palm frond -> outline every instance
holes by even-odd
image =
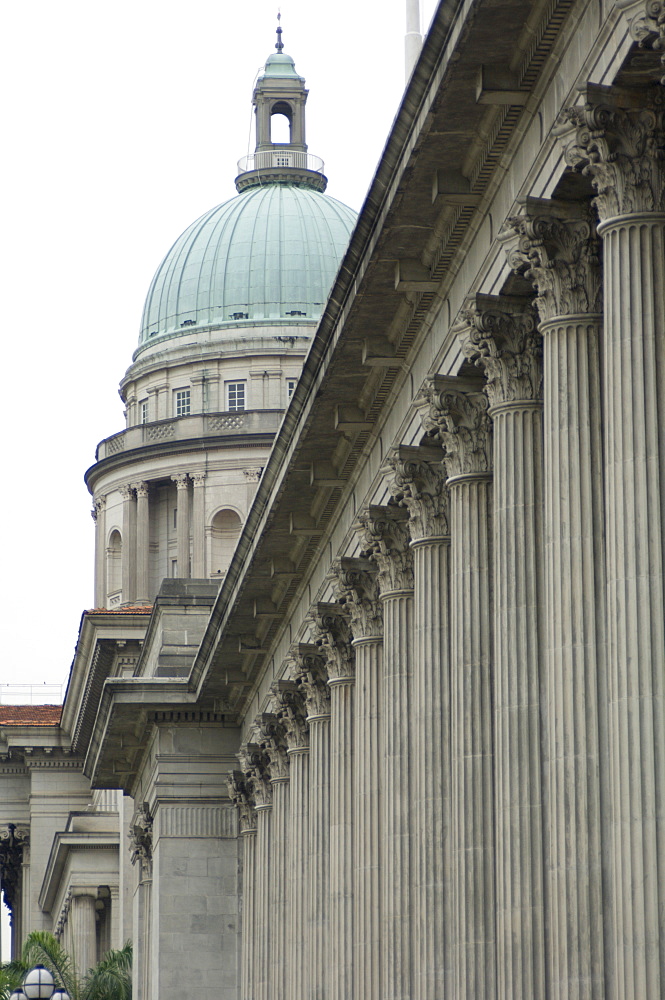
[[[128,941],[122,949],[108,952],[104,958],[84,977],[81,986],[80,1000],[131,1000],[132,984],[131,985],[132,946]]]
[[[21,960],[28,970],[39,964],[44,965],[52,974],[58,987],[63,987],[68,993],[72,1000],[79,1000],[79,986],[73,962],[68,954],[52,933],[45,931],[34,931],[29,934],[24,943]]]

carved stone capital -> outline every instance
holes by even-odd
[[[354,640],[381,638],[383,634],[383,614],[380,599],[378,576],[375,564],[370,560],[344,557],[334,565],[333,569],[337,578],[336,594],[339,602],[349,613],[351,632]]]
[[[178,491],[182,490],[186,490],[188,488],[189,478],[186,473],[182,473],[171,476],[172,481],[174,482]]]
[[[243,772],[238,770],[230,773],[227,780],[229,795],[232,803],[238,811],[240,829],[240,833],[247,833],[256,829],[256,816],[252,791]]]
[[[486,376],[485,390],[491,408],[510,402],[537,400],[542,396],[542,341],[537,331],[533,312],[528,301],[504,296],[477,295],[467,299],[460,312],[455,329],[465,354]]]
[[[421,396],[427,404],[423,416],[425,426],[430,435],[435,428],[444,449],[444,462],[449,478],[465,475],[476,475],[486,473],[491,470],[491,421],[488,415],[488,400],[478,380],[446,376],[433,376],[425,381],[421,390]]]
[[[445,471],[442,462],[443,455],[440,448],[413,447],[401,446],[388,453],[386,464],[393,474],[390,486],[391,493],[397,504],[408,511],[410,520],[410,532],[414,541],[425,538],[449,535],[448,510],[448,494]]]
[[[390,591],[411,590],[414,584],[413,571],[413,556],[409,546],[410,538],[408,527],[409,514],[407,510],[397,505],[387,506],[371,505],[358,513],[358,524],[363,546],[362,555],[375,561],[379,571],[378,576],[379,590],[382,595]]]
[[[349,610],[336,603],[318,603],[313,606],[311,613],[312,625],[311,631],[313,640],[326,662],[329,681],[354,677],[355,667],[349,616]]]
[[[21,869],[30,840],[29,829],[26,825],[9,823],[7,825],[0,827],[0,885],[4,893],[6,903],[12,910],[18,901],[20,888],[21,874]]]
[[[149,497],[149,482],[142,481],[137,483],[133,484],[136,492],[137,499],[140,497],[146,499]]]
[[[120,487],[119,491],[124,502],[125,501],[131,501],[135,499],[135,496],[133,486],[129,484],[125,484]]]
[[[276,680],[271,687],[271,691],[277,703],[277,715],[284,727],[284,737],[288,750],[306,749],[309,745],[309,730],[303,690],[294,680]]]
[[[260,735],[261,745],[267,754],[270,777],[273,781],[289,777],[289,763],[287,753],[288,747],[286,739],[285,725],[278,715],[271,713],[262,713],[255,721],[255,726]]]
[[[303,643],[294,646],[292,651],[295,665],[295,679],[302,689],[307,710],[308,719],[319,716],[326,716],[330,714],[330,693],[328,685],[328,676],[326,660],[317,646]]]
[[[106,509],[106,496],[96,496],[93,501],[93,506],[95,510],[98,514]]]
[[[152,833],[153,819],[145,804],[136,810],[129,826],[129,841],[131,861],[133,865],[138,861],[141,867],[141,876],[149,878],[152,874],[152,852],[153,838]]]
[[[201,488],[205,485],[206,473],[204,472],[199,472],[190,474],[190,478],[192,482],[194,489]]]
[[[602,222],[626,215],[665,211],[665,94],[660,86],[634,90],[620,90],[598,85],[587,85],[585,104],[565,109],[560,119],[561,125],[557,130],[567,163],[589,176],[596,193],[595,204]]]
[[[588,203],[569,203],[529,198],[523,215],[508,218],[497,238],[504,244],[510,266],[532,283],[537,292],[536,305],[542,323],[558,317],[602,312],[602,278],[599,255],[600,245],[590,207]]]
[[[237,755],[241,769],[249,786],[256,809],[262,806],[272,805],[272,788],[270,781],[269,760],[265,750],[258,742],[247,742],[242,745]]]
[[[624,11],[628,20],[630,36],[638,43],[640,48],[663,52],[660,59],[664,73],[659,82],[665,86],[665,0],[643,0],[637,4],[632,0],[619,0],[617,6]]]
[[[260,480],[263,470],[262,468],[247,468],[243,470],[243,474],[245,478],[248,482],[256,483]]]

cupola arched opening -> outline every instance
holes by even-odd
[[[272,106],[270,114],[270,141],[274,144],[288,144],[292,142],[293,110],[290,104],[284,101],[278,101]]]
[[[242,521],[237,512],[228,508],[219,510],[213,517],[211,524],[211,558],[210,569],[211,575],[220,575],[226,572],[229,565],[242,528]]]

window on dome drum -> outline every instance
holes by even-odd
[[[286,380],[287,397],[287,401],[290,401],[295,391],[297,379],[293,378],[293,379],[290,378]]]
[[[226,384],[226,394],[227,410],[232,411],[240,411],[245,410],[245,382],[230,382]]]
[[[177,390],[175,394],[176,410],[176,416],[182,416],[189,415],[191,411],[191,406],[190,389]]]
[[[140,403],[140,422],[145,425],[148,421],[148,401],[144,401]]]

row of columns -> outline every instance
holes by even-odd
[[[665,990],[664,890],[656,874],[665,867],[665,618],[663,605],[665,424],[665,133],[662,102],[648,94],[588,87],[585,105],[569,110],[561,136],[568,161],[588,174],[597,190],[598,232],[587,203],[531,200],[501,231],[511,265],[533,284],[536,300],[479,294],[465,301],[455,331],[478,376],[430,378],[419,396],[426,445],[392,451],[385,466],[394,503],[360,511],[361,556],[336,564],[338,602],[313,608],[312,646],[296,646],[285,680],[275,685],[271,728],[257,719],[255,743],[240,775],[247,817],[261,812],[259,784],[289,779],[288,824],[276,820],[274,789],[270,835],[255,821],[257,850],[248,863],[272,865],[271,884],[285,886],[289,938],[284,947],[273,922],[244,925],[243,1000],[341,999],[390,1000],[598,998],[656,1000]],[[276,947],[288,960],[282,976],[268,975],[268,953]],[[277,780],[269,745],[282,739],[286,768]],[[287,845],[265,854],[268,835]],[[256,920],[256,902],[245,907],[246,920]]]
[[[150,482],[142,481],[120,487],[123,504],[122,522],[121,584],[124,603],[149,602],[154,596],[150,591]],[[177,513],[176,536],[177,576],[183,578],[202,578],[205,574],[205,526],[204,493],[205,473],[196,473],[188,475],[183,473],[172,476],[177,492]],[[106,498],[98,495],[95,499],[92,513],[96,528],[95,597],[97,606],[105,606],[110,582],[107,578]],[[193,488],[190,516],[190,483]],[[191,566],[190,561],[190,532],[191,536]]]

